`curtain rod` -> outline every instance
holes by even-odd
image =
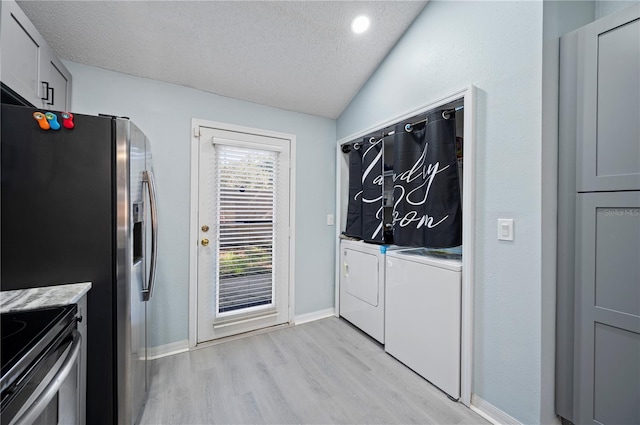
[[[452,113],[454,113],[460,110],[464,109],[464,106],[460,106],[452,109],[442,111],[442,115],[443,119],[449,119]],[[410,132],[412,131],[414,126],[421,123],[426,123],[428,122],[428,118],[424,118],[424,119],[418,121],[414,123],[410,123],[406,124],[404,128],[406,132]]]
[[[352,149],[358,150],[363,144],[363,142],[359,141],[355,141],[357,142],[352,142],[346,143],[341,146],[341,149],[343,153],[349,153]],[[381,138],[370,137],[368,141],[371,144],[375,144],[382,140],[385,137],[390,134],[394,134],[393,130],[392,132],[385,134],[384,132]],[[377,140],[377,141],[378,142],[374,143],[373,142]]]
[[[454,113],[464,109],[464,105],[458,106],[451,109],[441,111],[444,119],[449,119]],[[357,149],[362,145],[361,141],[347,143],[342,145],[342,149],[343,153],[348,153],[352,148]],[[414,126],[422,123],[426,123],[429,119],[425,118],[424,119],[411,123],[406,124],[404,128],[405,132],[411,132]],[[383,138],[395,134],[394,128],[396,124],[391,125],[386,128],[393,128],[387,132],[383,131],[380,138]],[[374,137],[370,137],[369,142],[376,139]]]

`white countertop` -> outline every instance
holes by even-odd
[[[77,303],[89,290],[92,285],[91,282],[76,283],[34,288],[18,290],[0,291],[0,313],[4,313],[41,308],[63,306]]]

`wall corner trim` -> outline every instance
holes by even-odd
[[[148,347],[147,352],[147,359],[152,360],[173,355],[189,351],[189,340],[187,339],[182,340],[154,347]]]
[[[329,308],[321,310],[313,312],[297,315],[295,317],[294,324],[297,325],[330,317],[332,317],[336,314],[334,308]]]
[[[471,410],[478,414],[490,422],[495,425],[522,425],[522,423],[483,399],[472,393],[471,398]]]

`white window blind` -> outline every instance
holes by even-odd
[[[217,249],[216,316],[223,319],[231,315],[256,313],[263,314],[271,312],[275,305],[274,295],[275,271],[274,264],[277,200],[278,152],[220,144],[216,144],[216,184]]]

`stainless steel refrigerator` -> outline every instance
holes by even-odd
[[[72,125],[60,112],[54,112],[59,129],[52,123],[46,131],[36,109],[3,104],[1,114],[1,290],[9,290],[90,281],[94,284],[88,294],[88,308],[86,424],[128,424],[138,422],[146,397],[148,381],[146,305],[152,295],[156,265],[157,231],[155,183],[153,178],[151,149],[148,139],[129,119],[106,116],[73,115]]]

